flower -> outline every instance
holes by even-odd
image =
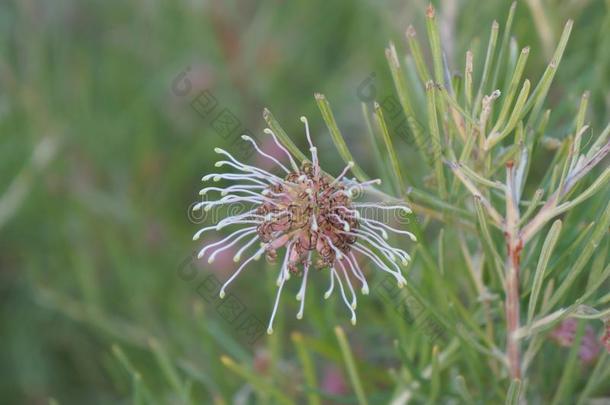
[[[605,321],[605,332],[601,340],[602,345],[606,348],[607,352],[610,353],[610,319],[609,319]]]
[[[251,137],[243,135],[242,139],[250,143],[260,156],[273,162],[283,173],[283,178],[261,168],[241,163],[225,150],[215,148],[216,153],[226,156],[228,160],[217,161],[216,167],[228,166],[241,173],[215,173],[204,176],[203,181],[228,180],[236,183],[225,188],[207,187],[201,190],[200,195],[204,196],[211,192],[221,193],[219,199],[194,204],[193,210],[209,210],[217,206],[246,204],[251,206],[244,212],[227,216],[215,225],[202,228],[194,236],[194,241],[207,231],[218,231],[226,227],[240,227],[223,239],[204,246],[199,253],[199,259],[209,253],[208,262],[212,262],[219,253],[248,238],[234,256],[234,261],[239,262],[245,253],[259,243],[220,289],[220,298],[224,297],[227,286],[252,262],[264,255],[269,262],[276,262],[280,250],[285,251],[277,280],[277,293],[267,332],[272,334],[274,321],[284,283],[294,275],[301,276],[301,285],[296,298],[301,304],[296,318],[302,319],[308,277],[314,268],[328,271],[331,285],[323,297],[328,298],[334,290],[336,281],[342,299],[351,313],[351,321],[355,325],[357,300],[351,276],[361,284],[361,292],[366,295],[369,289],[365,276],[356,258],[356,254],[365,256],[382,270],[390,273],[401,287],[406,284],[398,263],[406,264],[410,259],[408,253],[387,243],[388,231],[404,235],[416,241],[412,233],[394,228],[381,221],[363,216],[364,210],[373,209],[385,212],[412,212],[403,204],[390,205],[352,202],[355,197],[375,184],[381,184],[379,179],[361,182],[345,177],[353,165],[351,161],[335,179],[321,171],[316,148],[312,143],[307,119],[302,117],[311,153],[311,162],[305,161],[299,166],[288,150],[280,143],[272,130],[268,128],[264,130],[289,160],[288,167],[275,157],[264,152]]]
[[[600,345],[593,329],[590,325],[586,325],[585,330],[580,342],[579,355],[580,359],[583,364],[590,364],[596,359],[600,351]],[[557,342],[558,345],[565,347],[573,346],[578,324],[577,318],[568,318],[563,321],[551,332],[550,337]]]
[[[336,366],[331,364],[324,367],[320,387],[322,391],[329,395],[335,396],[339,396],[348,394],[349,392],[348,386],[345,378],[340,368]]]

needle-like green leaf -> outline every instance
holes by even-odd
[[[331,137],[340,155],[346,164],[353,163],[352,171],[358,180],[363,182],[368,179],[363,170],[355,162],[355,160],[350,151],[339,129],[329,103],[324,95],[316,92],[315,97],[316,101],[325,122],[330,131]]]

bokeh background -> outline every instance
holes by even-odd
[[[398,332],[387,325],[392,319],[373,295],[360,301],[358,326],[352,327],[339,299],[321,300],[327,279],[315,279],[302,322],[294,319],[298,303],[286,298],[278,317],[277,334],[252,341],[197,290],[207,274],[225,280],[234,265],[221,260],[213,266],[191,258],[198,245],[190,239],[198,227],[188,215],[189,205],[197,199],[201,176],[213,169],[215,145],[235,152],[235,137],[248,130],[264,142],[262,111],[267,106],[299,146],[306,144],[299,116],[308,115],[326,170],[336,173],[342,168],[312,94],[324,92],[359,164],[373,175],[381,176],[366,141],[359,89],[372,73],[377,96],[393,94],[383,49],[391,39],[405,52],[404,31],[410,22],[424,35],[425,1],[200,1],[4,0],[0,8],[0,403],[44,404],[53,398],[62,404],[129,403],[137,384],[120,359],[123,353],[138,371],[146,390],[163,403],[180,403],[182,390],[191,391],[196,403],[230,403],[249,396],[249,387],[218,360],[224,354],[262,374],[276,372],[275,386],[288,393],[297,390],[300,372],[289,335],[300,330],[315,353],[320,387],[328,403],[353,403],[332,326],[344,324],[358,359],[368,365],[363,372],[372,396],[382,403],[393,385],[387,371],[395,357],[391,343]],[[549,59],[565,21],[572,17],[576,23],[549,99],[560,135],[562,111],[571,120],[583,90],[591,90],[589,120],[596,134],[608,118],[610,78],[610,2],[600,0],[533,0],[519,3],[513,31],[520,45],[532,46],[525,76],[538,79]],[[504,22],[509,5],[507,1],[436,1],[444,48],[453,71],[463,71],[464,53],[470,46],[480,67],[492,19]],[[274,267],[258,263],[231,286],[248,313],[266,323],[274,294]],[[228,134],[213,123],[222,110],[239,121],[238,129]],[[193,109],[192,99],[203,94],[217,104],[210,114]],[[405,160],[414,153],[408,144],[399,144]]]

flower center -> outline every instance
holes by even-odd
[[[288,243],[292,244],[291,256],[288,258],[290,270],[294,272],[309,259],[309,252],[316,251],[318,256],[315,266],[321,268],[332,266],[335,260],[350,252],[351,245],[356,242],[355,230],[359,227],[356,213],[351,204],[351,197],[344,184],[320,173],[309,163],[303,163],[300,172],[292,172],[286,176],[282,183],[272,185],[263,192],[267,200],[257,209],[257,214],[266,217],[256,230],[260,238],[267,245],[266,254],[268,260],[273,261],[277,258],[276,250]]]

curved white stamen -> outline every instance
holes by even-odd
[[[359,227],[355,232],[374,246],[377,245],[378,248],[387,250],[388,252],[392,252],[392,257],[394,253],[395,254],[400,257],[403,264],[406,265],[411,260],[410,256],[407,252],[402,249],[394,247],[391,245],[377,234],[369,230],[365,227]],[[375,244],[370,241],[366,236],[370,236],[375,240]]]
[[[262,192],[261,191],[261,195],[268,197],[270,196],[273,197],[291,197],[291,195],[289,193],[283,192],[278,193],[274,192],[269,189],[267,189]]]
[[[318,231],[318,226],[315,213],[312,215],[311,216],[311,230],[315,232]]]
[[[413,233],[406,231],[394,228],[380,221],[374,219],[366,218],[362,217],[361,219],[363,222],[376,224],[395,233],[407,235],[412,241],[417,242],[417,238],[416,237]],[[373,225],[368,225],[371,226]]]
[[[330,284],[329,288],[324,294],[324,299],[328,299],[331,295],[334,289],[334,278],[332,273],[331,271],[330,278]]]
[[[288,267],[288,263],[291,252],[293,242],[291,240],[286,246],[286,253],[283,260],[282,264],[281,269],[283,269],[282,273],[278,277],[276,281],[276,283],[279,287],[280,281],[281,283],[281,278],[285,278],[283,279],[288,280],[290,279],[290,275]],[[274,235],[273,239],[277,239],[277,235]]]
[[[342,252],[334,245],[330,237],[324,234],[321,234],[322,237],[326,239],[331,248],[335,253],[335,255],[336,259],[341,260],[343,257],[344,256]]]
[[[355,310],[357,307],[357,299],[356,294],[348,274],[347,273],[345,266],[341,261],[338,261],[339,264],[341,268],[341,270],[345,280],[348,285],[352,298],[351,304],[351,308]]]
[[[203,202],[204,205],[208,204],[212,204],[221,203],[219,204],[228,203],[249,199],[256,203],[265,202],[272,202],[272,200],[267,198],[264,196],[259,194],[255,194],[250,196],[243,196],[230,194],[222,197],[218,200],[214,200],[208,201]]]
[[[380,204],[366,203],[356,203],[355,202],[354,207],[361,208],[368,207],[381,209],[390,210],[402,210],[407,214],[412,212],[411,209],[405,206],[399,205],[395,205],[389,206]]]
[[[391,266],[395,269],[396,274],[399,274],[402,280],[406,283],[406,281],[402,275],[402,272],[393,255],[386,251],[384,248],[377,246],[376,248],[379,250],[388,261]],[[375,256],[379,257],[379,255],[375,254],[369,247],[359,242],[356,242],[355,246],[356,245],[367,250],[372,253],[376,255]],[[402,281],[400,279],[399,281],[399,286]],[[403,264],[405,263],[404,261]]]
[[[373,179],[368,181],[360,182],[350,180],[350,182],[356,183],[351,186],[350,185],[350,189],[367,187],[374,184],[378,185],[382,184],[382,183],[381,179]]]
[[[249,173],[251,174],[231,173],[214,173],[202,177],[202,181],[207,181],[211,179],[216,182],[220,181],[222,179],[232,180],[249,181],[267,187],[271,185],[275,185],[279,184],[290,185],[296,186],[297,184],[283,179],[277,180],[277,179],[259,174]],[[226,164],[231,165],[231,162],[222,161]],[[265,183],[260,180],[265,180],[269,183]]]
[[[269,220],[280,218],[286,215],[290,217],[294,216],[292,215],[294,214],[288,211],[281,211],[279,212],[271,212],[265,215],[264,218],[265,221],[271,221]]]
[[[407,283],[402,275],[396,271],[391,269],[384,264],[382,260],[364,246],[359,244],[353,244],[352,248],[362,253],[368,257],[382,270],[394,276],[400,286]]]
[[[290,171],[278,160],[274,157],[268,154],[261,150],[255,141],[251,137],[246,135],[242,135],[241,137],[242,139],[251,143],[259,154],[273,161],[274,162],[283,169],[286,173],[290,173]]]
[[[351,270],[356,277],[361,281],[362,285],[361,290],[364,295],[368,295],[369,291],[368,282],[367,284],[366,278],[364,274],[360,268],[356,258],[355,257],[353,252],[350,252],[347,258],[347,261]]]
[[[221,200],[225,201],[231,199],[249,197],[260,198],[264,197],[264,195],[260,193],[255,192],[248,190],[242,190],[240,191],[233,191],[236,192],[240,192],[245,194],[245,195],[229,193],[225,193],[221,194],[221,198],[220,200],[216,200],[204,201],[206,202],[219,201]]]
[[[198,258],[202,258],[205,254],[206,251],[211,248],[216,246],[221,245],[237,235],[238,235],[243,232],[247,232],[244,234],[246,235],[249,233],[256,232],[256,227],[250,227],[248,228],[243,228],[235,231],[228,236],[221,240],[210,244],[208,245],[204,245],[198,254]]]
[[[246,173],[249,173],[258,178],[263,179],[269,180],[272,184],[280,184],[284,181],[279,177],[262,169],[255,169],[257,168],[250,169],[250,166],[246,165],[239,165],[229,161],[223,160],[215,162],[215,167],[229,166],[235,169],[240,170]]]
[[[197,210],[204,206],[204,211],[208,211],[215,206],[225,205],[232,204],[238,202],[248,202],[259,205],[266,202],[277,206],[276,202],[267,198],[260,196],[259,198],[255,197],[245,197],[247,196],[239,197],[230,195],[219,199],[221,200],[200,202],[194,206],[193,210]]]
[[[354,188],[352,188],[347,190],[343,189],[340,189],[333,192],[329,195],[329,198],[332,198],[336,196],[337,195],[342,194],[349,198],[352,198],[353,196],[352,192],[350,191]]]
[[[241,180],[253,180],[260,179],[261,176],[256,175],[251,173],[239,173],[224,172],[220,173],[211,173],[206,175],[201,178],[202,181],[205,182],[212,180],[212,181],[217,182],[223,179],[235,180],[233,179]],[[268,184],[260,182],[262,186],[268,186]]]
[[[311,146],[310,151],[312,158],[312,165],[314,173],[314,176],[317,176],[319,172],[319,162],[317,152],[317,147],[312,147]]]
[[[274,305],[270,319],[268,327],[267,332],[269,335],[273,333],[273,322],[279,305],[279,301],[282,289],[284,284],[286,280],[283,276],[279,276],[281,277],[278,288],[276,296]]]
[[[291,165],[293,169],[296,173],[300,173],[300,171],[298,165],[297,165],[289,151],[279,142],[274,132],[269,128],[266,128],[262,131],[264,132],[271,135],[275,143],[288,157]]]
[[[260,249],[253,255],[241,264],[240,266],[233,274],[223,285],[220,290],[220,291],[219,295],[221,299],[225,297],[225,290],[228,285],[238,276],[248,263],[254,260],[258,260],[258,259],[264,250],[265,248],[263,247]]]
[[[331,267],[331,272],[332,276],[336,277],[337,280],[339,285],[340,293],[345,304],[351,313],[352,317],[351,318],[351,322],[354,326],[356,323],[356,315],[354,309],[346,297],[342,282],[334,267]]]
[[[206,187],[200,190],[199,195],[204,196],[210,191],[217,191],[221,193],[221,196],[224,196],[232,192],[244,192],[247,190],[249,191],[258,189],[265,190],[267,186],[251,185],[235,185],[228,187],[224,188],[218,187]]]
[[[234,220],[225,222],[221,224],[219,223],[215,229],[220,230],[228,226],[239,224],[239,225],[246,224],[254,224],[257,226],[261,224],[263,222],[256,220],[250,220],[245,219],[241,220]],[[228,218],[224,220],[229,220],[233,218]]]
[[[346,232],[346,234],[354,236],[358,238],[367,242],[372,245],[372,247],[380,251],[391,263],[395,265],[396,255],[398,255],[404,262],[404,258],[401,255],[394,252],[393,251],[394,248],[385,243],[383,245],[375,241],[370,239],[367,235],[361,234],[357,234],[349,232]]]
[[[218,201],[214,201],[202,203],[198,203],[192,210],[197,210],[203,207],[205,212],[209,211],[213,208],[217,206],[230,205],[239,202],[248,202],[256,205],[260,205],[264,202],[262,200],[258,201],[250,199],[241,199],[233,198],[233,199]]]
[[[361,227],[356,229],[352,232],[346,233],[361,239],[365,240],[373,245],[377,247],[377,245],[383,249],[386,249],[392,252],[395,250],[398,250],[398,248],[395,248],[389,244],[386,240],[379,235],[365,228]]]
[[[194,234],[193,239],[194,241],[198,240],[203,233],[209,230],[216,229],[217,227],[217,225],[213,225],[211,226],[205,227],[201,229]]]
[[[300,307],[298,312],[296,316],[298,319],[302,319],[304,310],[305,299],[307,279],[308,274],[311,263],[311,258],[312,254],[310,251],[307,261],[304,266],[304,270],[302,283],[299,291],[296,297],[297,300],[300,301]]]
[[[365,227],[361,225],[352,232],[352,236],[366,235],[371,237],[377,241],[381,244],[390,246],[391,250],[395,248],[387,242],[387,238],[385,238],[383,233],[380,235],[375,232],[370,228]],[[385,236],[387,236],[386,232]]]
[[[387,242],[379,237],[380,236],[375,233],[371,233],[371,235],[375,235],[380,244],[382,244],[385,248],[390,250],[400,257],[402,260],[402,264],[406,266],[411,260],[411,256],[406,250],[392,246]],[[367,229],[366,227],[362,226],[359,230],[363,231]]]
[[[360,227],[362,227],[366,226],[371,229],[379,231],[384,239],[388,239],[390,237],[389,236],[386,230],[380,226],[372,224],[367,222],[361,221],[360,223]]]
[[[270,183],[265,183],[260,180],[260,178],[252,175],[248,175],[231,173],[213,173],[202,177],[202,181],[207,181],[211,179],[216,182],[222,180],[220,179],[232,180],[249,181],[254,183],[265,187],[269,187]]]
[[[311,148],[315,147],[312,141],[312,140],[309,129],[308,121],[306,117],[305,116],[301,116],[300,119],[304,124],[305,125],[306,135],[307,140],[310,147]]]
[[[340,174],[340,175],[335,178],[329,185],[329,187],[333,187],[335,185],[345,176],[348,171],[354,167],[354,162],[352,161],[350,161]]]
[[[208,263],[213,263],[216,257],[219,253],[228,249],[235,245],[238,241],[242,239],[251,234],[256,233],[256,229],[253,230],[245,233],[241,235],[236,239],[229,244],[221,247],[217,249],[210,255],[208,259]],[[246,246],[251,245],[251,241],[249,242],[248,242]],[[258,237],[258,234],[254,239],[255,241]]]
[[[354,217],[354,218],[358,219],[361,217],[360,212],[354,209],[350,209],[344,206],[338,206],[335,208],[340,209],[341,209],[353,215]]]
[[[222,154],[228,157],[228,158],[236,165],[232,167],[237,167],[244,171],[249,172],[254,172],[277,179],[281,181],[279,177],[263,169],[251,165],[245,164],[241,162],[236,159],[228,152],[220,148],[215,148],[214,151],[219,154]],[[216,164],[223,162],[230,163],[225,161],[221,161]]]
[[[245,251],[260,238],[257,234],[256,236],[243,246],[240,249],[233,257],[233,261],[236,262],[240,261],[242,253]]]
[[[239,221],[248,221],[253,218],[265,219],[261,215],[253,214],[258,210],[256,208],[242,214],[232,215],[234,216],[229,216],[223,219],[216,224],[216,229],[219,230],[227,226],[237,223],[242,223]]]
[[[343,230],[347,232],[348,230],[349,232],[351,228],[348,222],[338,215],[333,213],[333,214],[328,215],[331,217],[337,218],[337,219],[343,226]]]
[[[276,315],[279,304],[279,301],[281,294],[282,289],[286,280],[285,275],[285,267],[287,267],[287,263],[289,258],[290,252],[290,245],[286,250],[285,256],[280,272],[278,280],[278,288],[273,309],[268,326],[267,333],[272,335],[273,331],[273,322]]]
[[[319,163],[317,155],[317,149],[313,144],[310,132],[308,121],[306,117],[302,116],[301,115],[300,120],[305,124],[306,137],[308,141],[310,147],[309,149],[311,153],[312,159],[312,163],[314,172],[314,176],[317,176],[319,169]]]

